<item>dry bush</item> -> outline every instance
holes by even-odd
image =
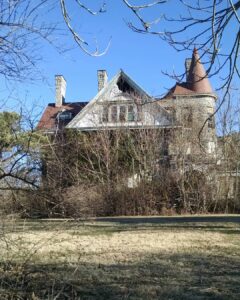
[[[15,191],[13,190],[8,192],[7,197],[1,201],[1,211],[6,215],[13,214],[17,214],[21,217],[49,217],[49,203],[51,202],[49,194],[46,194],[39,190],[19,190]]]
[[[62,196],[63,198],[62,205],[64,208],[65,216],[77,217],[100,216],[104,215],[106,211],[106,204],[104,200],[103,193],[101,186],[93,185],[87,185],[81,184],[83,185],[73,186],[65,189]]]
[[[133,188],[130,188],[125,185],[112,185],[111,190],[105,192],[105,203],[107,216],[108,215],[171,215],[179,211],[178,204],[179,191],[177,186],[176,186],[175,182],[167,183],[163,181],[159,180],[155,180],[151,181],[142,180],[138,185]]]
[[[0,213],[4,215],[9,214],[16,213],[16,210],[12,208],[13,195],[12,191],[8,190],[0,190]]]
[[[63,131],[46,148],[43,156],[45,172],[43,182],[44,197],[39,192],[40,202],[46,202],[48,216],[55,217],[75,217],[113,215],[154,215],[159,214],[166,215],[188,213],[233,212],[238,208],[229,202],[230,198],[220,203],[220,196],[217,192],[217,168],[215,156],[208,157],[205,152],[201,149],[197,136],[194,132],[199,132],[198,128],[186,136],[186,130],[173,132],[167,130],[149,129],[143,129],[136,130],[124,129],[87,132]],[[33,203],[30,207],[34,210],[37,204]],[[132,179],[132,188],[129,187],[129,179]]]

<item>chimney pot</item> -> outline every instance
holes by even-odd
[[[102,90],[107,84],[108,80],[108,78],[106,70],[99,70],[97,71],[98,83],[98,92]]]
[[[66,85],[66,81],[62,75],[55,75],[55,82],[56,94],[55,105],[56,107],[60,107],[65,103]]]

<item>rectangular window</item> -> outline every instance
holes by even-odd
[[[120,106],[119,121],[121,122],[125,122],[126,120],[126,106]]]
[[[164,107],[166,111],[167,110],[171,115],[173,120],[177,119],[176,118],[176,109],[173,107]]]
[[[108,106],[103,106],[102,121],[103,122],[108,122]]]
[[[134,109],[133,105],[129,105],[131,106],[128,106],[128,121],[130,121],[130,122],[135,120],[134,115]]]
[[[182,119],[185,126],[187,126],[187,127],[192,125],[193,117],[193,113],[191,108],[189,107],[184,107],[182,111]]]
[[[71,120],[72,118],[72,112],[68,111],[63,111],[59,113],[58,116],[59,120],[63,121],[67,120]]]
[[[134,118],[138,121],[142,121],[143,117],[142,107],[143,106],[139,105],[137,107],[137,116]]]
[[[111,109],[111,122],[117,122],[118,120],[117,110],[117,106],[112,106]]]

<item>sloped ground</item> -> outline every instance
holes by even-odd
[[[230,222],[221,222],[217,219],[205,221],[200,219],[173,219],[169,218],[170,222],[155,222],[138,218],[133,222],[127,222],[117,218],[91,222],[73,221],[30,221],[2,220],[0,236],[0,299],[205,299],[240,299],[240,225],[236,218]]]

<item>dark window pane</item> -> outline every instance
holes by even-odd
[[[103,107],[102,121],[104,122],[108,122],[108,107],[106,106]]]
[[[111,109],[111,121],[113,122],[117,122],[117,106],[112,106]]]
[[[59,120],[63,120],[61,121],[67,120],[71,120],[72,118],[72,112],[66,111],[62,111],[64,112],[60,112],[58,115]]]
[[[131,104],[129,107],[128,105],[128,121],[134,121],[134,108]]]
[[[192,125],[193,117],[192,109],[189,107],[185,107],[184,109],[183,107],[182,114],[182,120],[185,126],[187,126],[187,127]]]
[[[125,122],[126,120],[126,106],[120,106],[120,113],[119,118],[120,122]]]
[[[166,111],[167,110],[172,116],[173,120],[177,119],[176,118],[176,111],[174,107],[164,107]]]
[[[142,121],[143,117],[142,108],[140,105],[137,107],[137,117],[134,118],[138,121]]]
[[[208,128],[215,128],[215,126],[214,117],[210,114],[209,113],[208,120]]]

